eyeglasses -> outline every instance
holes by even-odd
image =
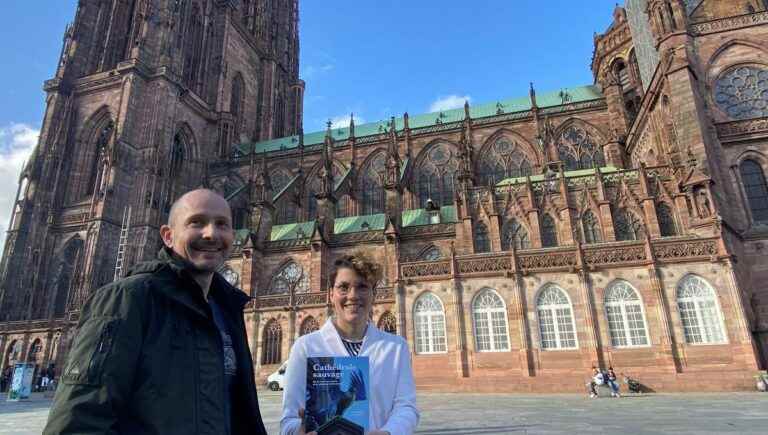
[[[334,286],[334,288],[339,294],[344,296],[348,295],[353,287],[346,283],[342,283],[342,284]],[[358,295],[367,295],[372,292],[372,288],[364,284],[354,287]]]

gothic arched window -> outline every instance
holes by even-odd
[[[360,194],[362,215],[367,215],[383,213],[385,209],[385,193],[383,188],[386,169],[386,159],[385,154],[380,152],[368,163],[362,172],[360,182]]]
[[[566,294],[561,288],[550,284],[541,290],[537,299],[536,304],[539,324],[541,347],[544,350],[567,349],[576,349],[577,345],[573,313],[571,304]]]
[[[28,354],[27,361],[38,365],[41,361],[39,360],[41,356],[40,354],[42,350],[43,345],[41,339],[35,339],[30,348]]]
[[[397,334],[397,321],[394,315],[390,311],[386,311],[380,318],[377,325],[378,329],[391,334]]]
[[[476,347],[478,352],[508,351],[510,349],[507,320],[507,314],[505,305],[502,299],[494,290],[486,288],[480,291],[474,299],[472,305],[472,314]]]
[[[656,207],[656,213],[661,235],[663,237],[677,236],[677,228],[676,226],[673,212],[670,206],[664,203],[659,203]]]
[[[627,281],[619,280],[614,282],[606,289],[605,300],[605,307],[612,346],[617,347],[645,346],[649,344],[642,304],[637,292]]]
[[[194,1],[188,6],[186,1],[181,2],[183,20],[180,23],[179,32],[183,46],[183,61],[182,78],[185,85],[192,89],[197,89],[199,75],[202,61],[204,30],[204,12],[198,1]]]
[[[501,181],[508,178],[528,176],[532,174],[532,166],[527,156],[522,150],[519,144],[503,137],[496,140],[479,159],[478,166],[478,174],[481,185],[494,186]]]
[[[239,73],[233,78],[230,103],[230,112],[233,118],[234,125],[233,126],[233,135],[235,142],[239,142],[241,133],[243,133],[243,113],[245,97],[245,85],[241,74]]]
[[[171,150],[170,161],[170,168],[169,177],[173,179],[178,175],[182,168],[184,162],[185,156],[185,142],[181,132],[177,132],[174,136],[173,142]]]
[[[312,316],[307,316],[301,324],[299,331],[299,335],[302,336],[318,330],[320,329],[318,321]]]
[[[431,247],[422,252],[419,259],[425,261],[433,261],[438,260],[442,258],[442,254],[438,248],[432,245]]]
[[[515,250],[530,249],[530,241],[528,232],[516,219],[510,218],[504,222],[502,229],[502,250],[507,251],[511,251],[514,245]]]
[[[639,240],[645,238],[645,230],[642,221],[632,212],[624,208],[620,208],[614,211],[613,216],[615,235],[617,241],[622,241]]]
[[[718,107],[726,113],[730,118],[738,120],[764,117],[768,116],[768,68],[762,66],[750,65],[736,67],[725,72],[718,77],[715,83],[714,96]]]
[[[686,275],[677,286],[677,304],[683,326],[686,342],[690,344],[718,344],[727,342],[724,331],[722,316],[714,289],[707,281],[695,275]]]
[[[486,225],[482,222],[476,222],[474,229],[474,247],[475,253],[485,253],[491,251],[491,245],[488,230]]]
[[[54,298],[54,316],[58,318],[62,317],[65,313],[67,303],[70,295],[73,278],[81,262],[82,251],[84,244],[83,240],[75,235],[66,245],[62,250],[60,255],[55,264],[55,268],[50,283],[52,289],[51,293]]]
[[[275,204],[276,210],[276,215],[275,219],[277,224],[284,224],[295,223],[297,220],[297,208],[294,202],[290,200],[286,195]]]
[[[541,226],[540,230],[541,234],[541,239],[542,247],[554,247],[558,246],[557,227],[554,219],[548,214],[544,214],[541,219]]]
[[[6,349],[4,359],[2,365],[3,368],[8,367],[10,363],[15,362],[19,359],[20,355],[21,342],[18,340],[12,340]]]
[[[445,325],[445,316],[442,304],[437,296],[431,293],[425,293],[417,299],[414,305],[415,352],[419,354],[442,353],[447,352]]]
[[[418,199],[420,208],[426,208],[427,202],[430,198],[437,206],[444,206],[453,204],[455,177],[458,166],[452,149],[448,144],[440,143],[431,147],[415,172],[416,176],[416,192]]]
[[[596,142],[595,138],[585,129],[575,126],[570,126],[562,132],[557,142],[557,147],[558,157],[565,165],[565,170],[570,170],[588,169],[605,166],[605,158],[601,147]]]
[[[278,364],[282,362],[281,354],[282,348],[282,329],[276,320],[272,319],[266,326],[264,330],[264,335],[262,347],[262,365]]]
[[[309,291],[308,277],[304,272],[301,266],[294,262],[289,262],[280,269],[273,277],[269,286],[268,295],[289,294],[290,292],[301,293],[305,293]]]
[[[602,241],[601,229],[598,221],[595,215],[589,209],[583,213],[581,218],[584,237],[584,243],[589,244],[598,243]]]
[[[305,200],[306,216],[306,220],[313,220],[317,218],[317,201],[316,194],[321,191],[320,180],[315,176],[310,179],[305,188]]]
[[[349,194],[345,194],[338,198],[337,197],[337,202],[335,208],[335,217],[346,217],[352,214],[351,210],[352,204]]]
[[[114,130],[114,124],[111,119],[107,119],[105,123],[101,127],[97,128],[92,147],[94,151],[92,162],[86,187],[86,195],[91,195],[94,191],[100,167],[101,158],[104,152],[107,152]]]
[[[768,186],[761,166],[753,160],[747,159],[742,162],[739,167],[743,186],[750,209],[753,221],[757,223],[764,223],[768,222]]]

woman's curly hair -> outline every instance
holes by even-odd
[[[373,289],[382,277],[382,269],[380,265],[372,260],[362,251],[357,251],[349,255],[344,255],[335,260],[331,270],[329,283],[331,288],[335,284],[336,278],[339,270],[346,268],[354,270],[357,274],[370,284]]]

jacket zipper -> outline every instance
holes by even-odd
[[[102,330],[98,343],[89,362],[87,373],[88,373],[89,381],[100,382],[101,374],[101,369],[112,344],[112,336],[114,327],[112,322],[108,322]]]

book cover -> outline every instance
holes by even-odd
[[[307,432],[316,431],[320,434],[339,434],[362,435],[369,427],[369,362],[368,357],[318,357],[307,359],[307,387],[306,394],[305,427]]]

